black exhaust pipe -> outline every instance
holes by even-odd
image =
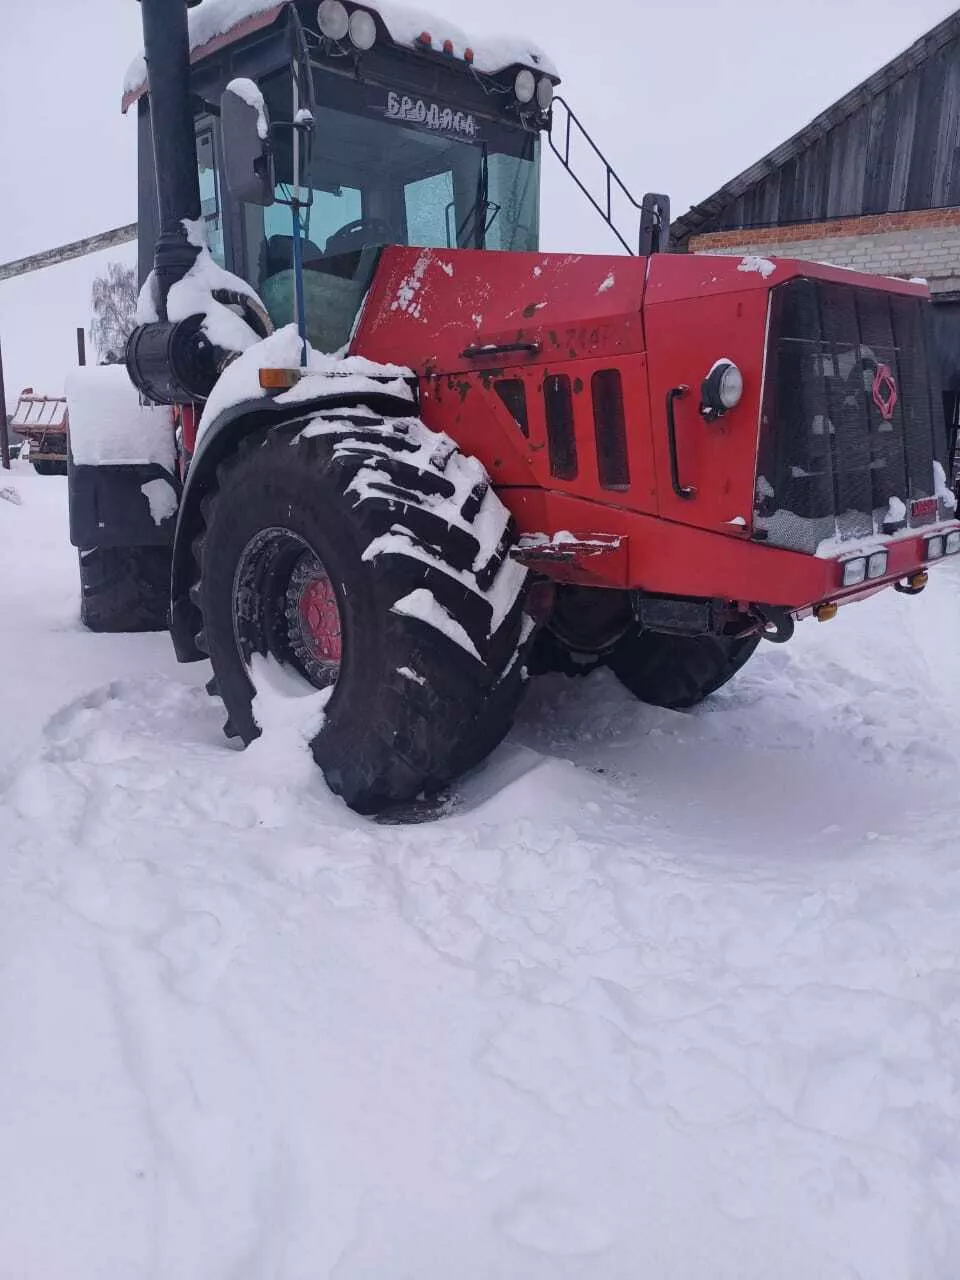
[[[140,0],[148,79],[149,105],[157,184],[160,230],[154,253],[155,305],[159,320],[136,327],[128,341],[124,360],[131,380],[145,399],[154,403],[185,404],[203,401],[213,388],[223,365],[224,353],[212,345],[202,329],[202,316],[193,316],[170,323],[166,304],[170,289],[186,275],[198,257],[199,247],[190,243],[183,222],[200,220],[201,208],[190,78],[190,59],[187,10],[200,0]]]
[[[160,232],[155,248],[154,265],[157,283],[157,303],[160,316],[165,321],[168,290],[190,270],[199,250],[189,243],[182,220],[200,220],[201,207],[190,81],[190,57],[187,10],[200,0],[140,0],[149,94],[149,104],[158,193]]]

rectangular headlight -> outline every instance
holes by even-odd
[[[960,530],[954,530],[946,535],[945,544],[945,555],[953,555],[960,552]]]
[[[843,586],[848,587],[859,585],[865,581],[867,574],[867,559],[862,557],[848,561],[843,564]]]
[[[873,553],[868,559],[867,570],[867,578],[872,581],[883,577],[887,571],[888,559],[888,554],[885,550]]]
[[[944,556],[945,550],[944,537],[940,534],[927,540],[926,545],[926,560],[931,561],[938,560]]]

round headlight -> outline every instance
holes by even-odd
[[[317,13],[318,26],[322,35],[328,39],[338,41],[344,39],[348,34],[350,23],[348,13],[341,0],[322,0]]]
[[[518,100],[521,104],[526,105],[532,102],[537,92],[537,83],[533,72],[528,69],[523,69],[518,73],[515,83],[515,93]]]
[[[719,397],[725,409],[731,409],[737,406],[741,401],[744,387],[742,373],[735,364],[730,363],[724,368],[719,385]]]
[[[372,48],[376,41],[377,31],[375,19],[368,11],[359,9],[351,14],[349,20],[349,34],[351,42],[359,51],[367,51]]]
[[[548,111],[552,104],[554,93],[554,86],[552,81],[549,77],[545,76],[540,78],[537,84],[536,96],[538,104],[544,112]]]
[[[734,363],[726,358],[717,361],[709,372],[702,385],[701,414],[709,421],[716,419],[737,406],[742,398],[744,385],[742,373]]]

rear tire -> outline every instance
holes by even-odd
[[[92,632],[115,633],[159,631],[167,629],[170,593],[171,553],[167,547],[127,547],[107,548],[96,547],[78,550],[81,591],[81,622]]]
[[[436,791],[485,757],[508,732],[525,683],[523,661],[534,627],[523,611],[527,573],[508,556],[513,526],[479,464],[414,419],[382,420],[364,410],[340,411],[250,437],[218,469],[216,490],[201,501],[204,527],[193,548],[199,575],[190,595],[203,620],[197,643],[210,656],[215,677],[208,688],[223,700],[228,716],[224,731],[248,743],[260,735],[249,668],[255,653],[270,657],[319,688],[333,687],[323,725],[310,746],[330,788],[358,812],[373,813]]]
[[[759,636],[738,639],[713,635],[679,636],[635,629],[620,639],[607,657],[607,663],[624,686],[640,700],[651,705],[677,710],[691,709],[730,681],[751,657],[759,644]]]
[[[41,476],[67,475],[67,465],[66,461],[61,462],[45,460],[43,461],[34,461],[32,465],[36,473]]]

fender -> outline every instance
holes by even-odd
[[[373,392],[320,395],[312,399],[284,403],[277,399],[259,397],[240,402],[225,410],[204,430],[185,478],[174,537],[171,582],[171,632],[177,661],[184,663],[204,660],[208,656],[197,646],[196,637],[202,625],[201,614],[188,595],[195,576],[193,544],[202,527],[201,502],[214,486],[218,466],[252,432],[303,422],[306,427],[312,414],[321,409],[365,407],[385,416],[400,416],[418,412],[418,395],[415,388],[411,400],[386,392],[380,394]]]
[[[78,367],[67,376],[65,391],[68,414],[68,495],[71,542],[80,549],[172,545],[180,486],[177,474],[174,423],[170,407],[143,405],[122,364]]]

